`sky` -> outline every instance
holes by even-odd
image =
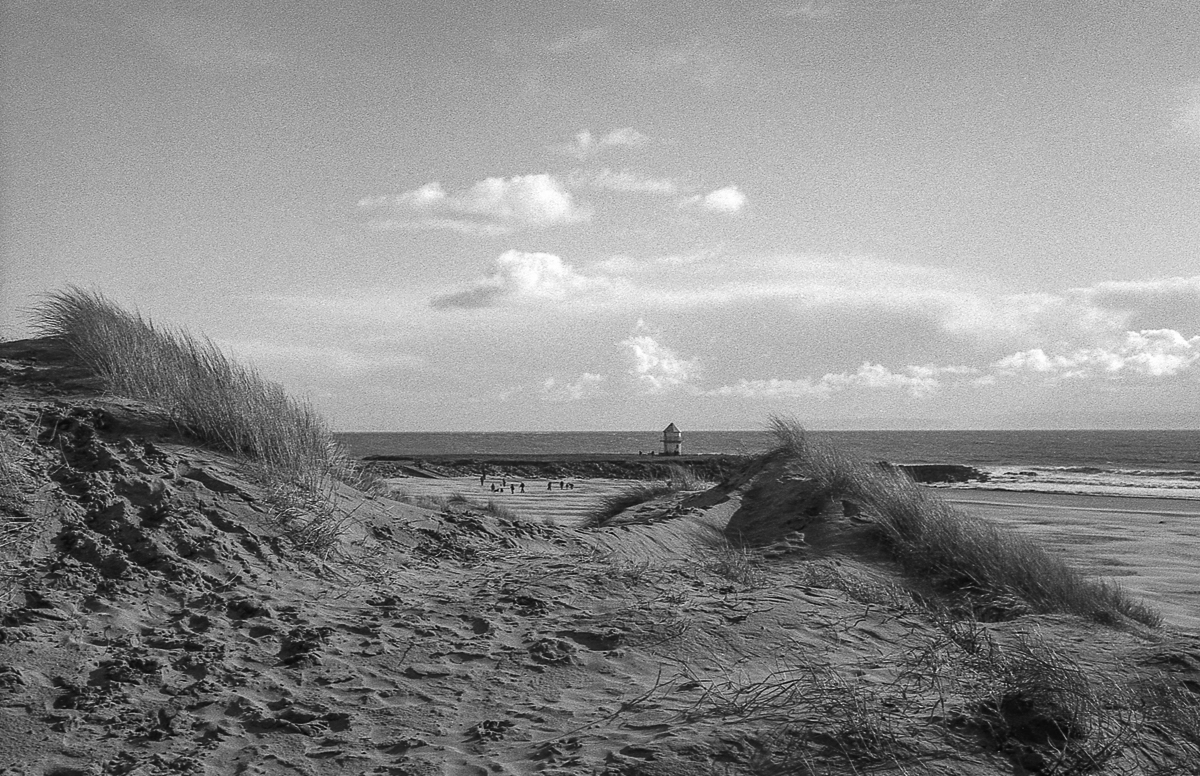
[[[39,297],[73,283],[163,324],[205,336],[317,407],[338,431],[514,431],[762,428],[773,414],[793,417],[810,428],[1200,428],[1200,5],[1189,0],[1035,0],[651,2],[172,2],[0,0],[0,337],[27,337]]]

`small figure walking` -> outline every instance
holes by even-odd
[[[515,493],[516,488],[515,484],[510,484],[509,486],[510,490],[510,494]]]
[[[553,483],[549,481],[547,483],[547,491],[552,490]]]
[[[480,483],[481,487],[485,484],[486,480],[486,473],[481,473],[480,479]]]
[[[525,483],[523,482],[521,483],[520,484],[520,492],[524,493],[525,491]]]

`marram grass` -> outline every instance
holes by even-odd
[[[582,523],[584,527],[593,528],[602,527],[615,517],[631,507],[648,502],[663,496],[704,487],[693,471],[681,465],[672,463],[667,468],[667,479],[663,481],[636,483],[621,491],[605,497],[587,516]]]
[[[107,390],[163,408],[178,427],[210,446],[239,456],[268,488],[268,500],[275,509],[275,518],[294,547],[321,556],[334,548],[354,510],[343,511],[334,495],[338,480],[369,490],[376,486],[335,441],[320,415],[306,402],[291,397],[279,385],[263,378],[257,371],[228,357],[210,340],[159,326],[137,314],[124,310],[100,294],[72,287],[50,295],[37,311],[37,326],[41,334],[61,340],[85,368],[102,380]]]
[[[932,491],[919,485],[903,472],[866,462],[808,436],[796,421],[775,417],[771,419],[771,429],[783,453],[789,456],[802,474],[812,478],[833,497],[856,501],[876,522],[878,531],[907,571],[992,593],[1016,595],[1040,612],[1059,611],[1085,616],[1106,623],[1126,617],[1147,625],[1159,626],[1162,616],[1115,585],[1083,576],[1030,538],[953,508]]]
[[[232,360],[209,340],[156,325],[139,314],[126,311],[98,293],[72,288],[51,294],[38,311],[37,323],[40,333],[62,340],[87,369],[103,380],[109,391],[161,406],[179,426],[209,444],[255,462],[277,478],[302,486],[315,486],[328,476],[344,479],[353,469],[349,457],[337,446],[322,419],[310,405],[287,395],[281,386],[262,377],[255,369]]]

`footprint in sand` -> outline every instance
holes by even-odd
[[[574,663],[577,649],[571,642],[557,638],[542,638],[532,643],[528,649],[531,658],[537,663],[544,665],[568,665]]]

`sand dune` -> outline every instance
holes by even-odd
[[[517,514],[498,514],[461,501],[425,508],[337,486],[329,502],[340,533],[320,553],[302,543],[316,514],[281,503],[245,463],[180,437],[176,428],[138,402],[81,392],[50,379],[46,360],[0,360],[0,434],[6,455],[0,517],[0,773],[33,776],[92,774],[358,774],[415,776],[476,774],[646,776],[786,773],[992,776],[1002,773],[1188,773],[1200,762],[1200,634],[1031,611],[1011,600],[986,622],[904,576],[868,537],[867,522],[822,502],[806,481],[758,469],[689,499],[676,495],[635,507],[602,529],[579,530],[573,519],[627,483],[588,481],[564,491],[527,484],[526,494],[494,495],[474,481],[413,480],[404,486],[496,500]],[[1066,548],[1087,546],[1046,522],[1040,528]],[[739,547],[726,540],[732,524],[756,543]],[[1177,540],[1148,529],[1142,549]]]
[[[1196,577],[1200,564],[1200,505],[1199,501],[954,488],[939,490],[941,497],[962,509],[1037,537],[1077,568],[1103,578],[1108,578],[1158,606],[1172,626],[1200,633],[1200,586]],[[490,501],[529,519],[557,521],[560,525],[576,525],[606,498],[641,483],[637,480],[575,479],[573,490],[560,490],[556,480],[549,491],[544,480],[526,481],[526,493],[492,492],[489,486],[500,483],[500,478],[481,486],[478,478],[454,477],[442,479],[396,478],[388,481],[393,488],[412,497],[433,499],[460,496],[484,506]]]

